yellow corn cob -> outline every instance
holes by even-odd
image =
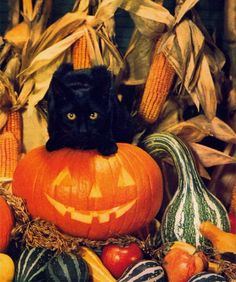
[[[88,49],[86,38],[84,34],[83,36],[76,41],[73,47],[72,53],[72,57],[73,67],[75,69],[87,68],[91,67],[90,56],[89,58]]]
[[[236,182],[234,186],[235,187],[233,187],[230,206],[230,211],[231,211],[236,214]]]
[[[21,114],[19,111],[9,112],[7,122],[3,130],[3,132],[10,132],[13,134],[19,144],[21,142],[22,132],[22,125]]]
[[[155,47],[153,59],[149,70],[143,95],[141,101],[139,109],[139,114],[146,122],[151,124],[155,122],[159,116],[160,113],[165,102],[170,89],[174,78],[175,72],[173,68],[168,61],[164,54],[160,52],[161,53],[157,53],[159,42],[157,42]]]
[[[19,148],[17,140],[11,132],[5,132],[0,135],[0,177],[7,177],[12,178],[15,169],[18,161],[19,153]]]
[[[16,112],[10,112],[8,115],[8,119],[6,124],[3,129],[2,133],[0,135],[0,177],[7,177],[11,178],[12,177],[18,161],[20,156],[21,148],[22,136],[22,132],[21,115],[19,111],[14,111]]]

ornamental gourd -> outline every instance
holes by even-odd
[[[142,149],[134,145],[120,143],[116,154],[106,157],[98,154],[96,150],[75,150],[67,148],[48,153],[44,147],[37,148],[28,153],[18,164],[13,179],[13,193],[25,199],[30,213],[34,217],[39,217],[52,222],[65,232],[77,236],[95,239],[104,239],[119,234],[127,234],[138,229],[152,220],[159,210],[162,202],[162,175],[159,167],[153,159]]]
[[[227,232],[229,231],[229,220],[226,209],[220,201],[211,193],[207,190],[201,178],[198,173],[194,163],[194,159],[191,152],[181,139],[169,133],[155,133],[146,137],[143,141],[141,145],[149,154],[155,158],[161,158],[164,152],[170,154],[174,162],[178,176],[178,187],[175,194],[165,210],[161,225],[161,236],[163,242],[183,241],[191,244],[195,246],[203,246],[211,243],[203,237],[199,230],[199,227],[201,223],[208,220],[215,224],[221,229]]]
[[[8,246],[12,229],[13,229],[14,223],[14,221],[12,213],[10,208],[6,201],[0,195],[0,252],[4,252]]]

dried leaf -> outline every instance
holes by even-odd
[[[211,180],[209,183],[208,187],[210,191],[216,195],[222,200],[226,207],[230,207],[229,206],[231,202],[231,197],[233,188],[236,182],[236,175],[235,173],[236,169],[236,165],[234,164],[229,164],[227,165],[217,166],[213,171]],[[228,144],[224,152],[227,153],[232,156],[236,157],[236,145]]]
[[[193,150],[200,160],[204,167],[208,167],[226,164],[236,163],[236,158],[230,156],[222,152],[203,145],[195,143],[190,142],[189,144],[192,150]]]
[[[165,103],[158,123],[155,127],[154,132],[161,132],[168,131],[169,128],[176,125],[180,122],[180,117],[182,114],[182,110],[179,106],[179,105],[173,98],[169,98]]]
[[[190,121],[184,121],[172,126],[170,126],[167,130],[167,131],[176,135],[183,139],[187,142],[198,142],[208,135],[202,128],[201,126]]]
[[[25,109],[27,110],[23,112],[23,120],[24,126],[23,137],[24,151],[25,153],[33,149],[34,148],[45,144],[48,138],[47,126],[47,122],[41,113],[35,108],[29,113],[29,109]]]
[[[23,71],[20,75],[25,75],[23,76],[27,77],[37,71],[41,68],[47,66],[50,62],[54,60],[73,44],[73,43],[83,35],[85,31],[83,31],[85,30],[80,28],[80,29],[69,36],[68,36],[62,40],[56,43],[55,44],[39,53],[32,61],[28,68]]]
[[[8,78],[6,74],[1,71],[0,72],[0,111],[9,111],[12,107],[16,105],[16,94],[15,92],[12,84]]]
[[[19,73],[21,65],[20,56],[17,54],[11,57],[7,63],[6,67],[5,68],[4,72],[9,79],[12,83],[16,82],[16,78]]]
[[[212,121],[211,119],[211,126],[212,134],[217,138],[223,141],[236,144],[236,134],[234,130],[231,127],[221,120],[219,118],[215,117]]]
[[[32,46],[32,50],[30,51],[31,57],[30,55],[30,60],[34,59],[34,57],[38,54],[51,46],[56,43],[60,41],[77,30],[85,21],[86,19],[83,17],[81,17],[81,14],[77,12],[78,13],[68,13],[66,14],[51,25],[45,30],[40,38],[35,42],[33,42]],[[28,51],[27,48],[22,56],[27,57],[27,53]]]
[[[124,59],[127,65],[126,71],[128,72],[124,74],[124,83],[128,85],[137,85],[144,84],[149,70],[151,58],[152,50],[153,50],[154,42],[143,35],[137,30],[136,29],[132,36],[128,47],[125,56],[124,54]]]
[[[200,103],[205,113],[209,120],[214,118],[216,110],[216,96],[215,89],[207,58],[204,52],[204,36],[195,24],[189,20],[184,20],[176,26],[175,33],[170,31],[161,37],[162,43],[160,49],[166,56],[178,75],[184,86],[193,99],[198,109]]]
[[[24,45],[27,41],[29,38],[30,33],[30,29],[29,24],[25,22],[22,22],[16,25],[5,34],[4,39],[21,49],[22,49]]]
[[[146,19],[160,23],[164,24],[169,27],[172,27],[174,23],[174,17],[170,14],[168,10],[158,3],[146,0],[140,0],[132,1],[127,0],[123,1],[118,1],[123,3],[119,6],[122,8],[131,13]],[[158,25],[157,28],[159,28]]]
[[[160,23],[149,19],[138,16],[134,15],[136,14],[131,13],[131,18],[133,19],[135,26],[136,29],[143,35],[147,38],[152,39],[154,38],[155,39],[161,36],[161,34],[165,31],[166,27],[166,25],[160,22]]]
[[[66,55],[62,53],[61,55],[54,60],[53,60],[39,70],[34,73],[33,78],[34,83],[34,87],[31,91],[28,96],[28,113],[30,114],[32,113],[34,108],[38,103],[38,102],[42,100],[46,93],[50,83],[53,74],[59,66],[64,60],[64,56]]]
[[[211,177],[200,161],[200,160],[197,159],[195,163],[196,163],[196,166],[199,173],[201,177],[206,178],[204,179],[210,180],[211,178]]]
[[[3,128],[7,121],[8,117],[6,113],[1,111],[0,112],[0,132],[2,128]]]
[[[34,79],[31,77],[29,77],[28,80],[24,81],[26,82],[24,83],[19,95],[18,99],[17,100],[17,104],[18,102],[19,106],[23,107],[27,102],[28,98],[34,87]]]
[[[175,23],[177,24],[181,21],[185,14],[193,8],[199,1],[200,0],[184,0],[186,1],[182,1],[182,3],[179,9],[178,11],[177,9],[176,16],[175,14],[176,18]]]
[[[107,33],[105,27],[95,33],[90,31],[88,35],[91,37],[87,40],[88,44],[92,41],[93,43],[92,49],[88,48],[89,49],[91,61],[94,62],[93,65],[97,65],[101,64],[106,65],[111,72],[115,75],[118,75],[120,71],[123,67],[124,63],[123,59],[114,44],[109,37],[108,33]],[[91,52],[94,52],[94,56],[91,55]],[[100,61],[98,60],[100,57]]]
[[[51,12],[52,4],[52,0],[47,0],[41,1],[43,0],[39,0],[35,3],[33,11],[33,19],[31,23],[31,40],[34,42],[39,39],[39,38],[45,29],[46,26]]]
[[[85,1],[76,0],[73,7],[72,11],[74,12],[78,12],[78,11],[86,15],[88,14],[89,8],[90,0],[83,0]]]
[[[9,14],[9,25],[8,29],[9,29],[18,24],[19,23],[20,15],[20,1],[18,0],[8,0]]]
[[[200,69],[199,79],[195,90],[198,96],[201,105],[208,119],[211,120],[215,117],[217,104],[215,88],[212,78],[210,70],[206,57],[203,57],[202,60],[201,64]]]
[[[33,18],[33,8],[32,1],[30,0],[25,0],[21,1],[23,2],[23,15],[29,19],[30,20],[34,19]]]

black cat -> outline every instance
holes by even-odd
[[[47,93],[48,103],[48,127],[49,139],[46,144],[47,151],[53,151],[64,147],[84,149],[96,149],[103,155],[110,155],[117,152],[117,146],[116,142],[132,142],[133,129],[128,111],[124,107],[118,100],[113,87],[113,79],[111,74],[105,66],[98,66],[86,69],[74,70],[71,64],[62,64],[54,74]]]

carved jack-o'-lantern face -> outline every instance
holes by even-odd
[[[159,167],[151,157],[141,149],[133,145],[125,144],[118,144],[119,148],[118,153],[112,156],[106,157],[99,155],[95,150],[87,151],[64,149],[49,153],[42,147],[33,150],[20,162],[15,172],[13,183],[13,193],[27,200],[27,206],[33,217],[41,217],[54,223],[64,231],[72,235],[96,239],[105,239],[116,234],[126,234],[136,230],[153,219],[160,207],[162,200],[162,179]]]

